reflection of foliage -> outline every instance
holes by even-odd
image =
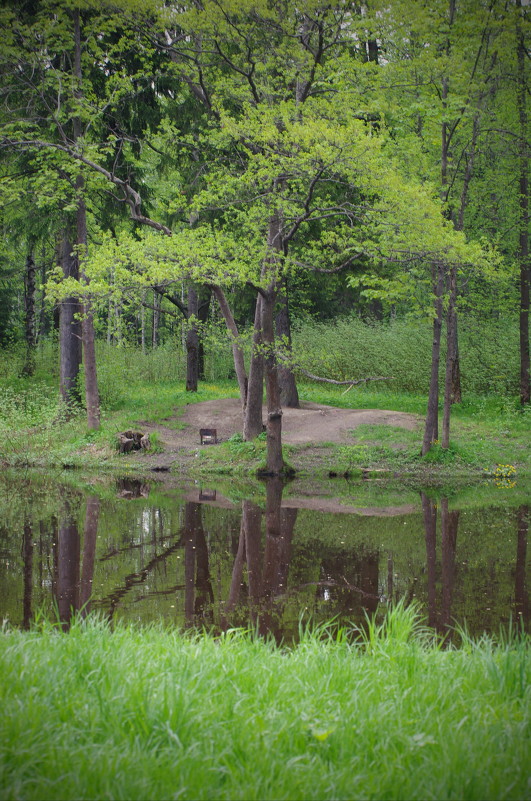
[[[512,479],[516,474],[516,469],[513,465],[507,464],[498,464],[493,474],[494,482],[498,488],[514,488],[517,482]]]

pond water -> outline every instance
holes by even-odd
[[[529,628],[528,534],[530,514],[525,488],[485,485],[451,497],[372,482],[331,481],[320,486],[292,482],[286,486],[273,479],[261,484],[181,484],[65,474],[58,476],[9,474],[0,477],[0,617],[15,626],[28,627],[37,614],[58,615],[67,625],[74,609],[96,609],[112,620],[161,621],[181,627],[204,627],[215,631],[250,625],[281,640],[295,641],[301,619],[363,624],[366,613],[382,615],[397,599],[416,599],[431,626],[452,638],[455,625],[465,625],[471,633],[497,632],[512,619]]]

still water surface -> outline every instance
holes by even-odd
[[[10,475],[0,479],[0,618],[27,628],[37,613],[58,614],[66,624],[75,609],[97,609],[113,620],[162,621],[184,627],[200,626],[219,631],[236,626],[252,626],[281,640],[296,640],[301,615],[317,622],[336,618],[337,622],[363,623],[366,613],[383,614],[389,604],[401,598],[417,599],[430,625],[451,637],[455,624],[466,625],[471,633],[494,632],[516,618],[529,630],[529,586],[527,546],[530,509],[511,488],[484,487],[450,499],[407,489],[390,491],[372,482],[330,483],[319,488],[294,482],[285,487],[274,479],[261,486],[202,486],[191,484],[176,487],[131,479],[60,478]]]

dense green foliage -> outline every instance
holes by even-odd
[[[220,638],[185,636],[158,628],[109,627],[98,620],[75,621],[67,636],[45,624],[29,633],[4,631],[1,636],[2,698],[1,792],[4,799],[65,799],[77,797],[219,799],[227,798],[294,799],[306,798],[517,799],[527,797],[530,675],[529,646],[526,640],[465,642],[460,650],[440,650],[409,609],[392,610],[382,628],[369,624],[359,645],[348,642],[345,631],[328,638],[325,630],[305,633],[298,646],[289,652],[235,630]]]

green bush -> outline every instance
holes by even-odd
[[[388,322],[364,321],[353,315],[330,322],[305,321],[294,325],[294,360],[311,373],[324,377],[343,380],[380,376],[394,378],[384,384],[375,384],[374,388],[426,394],[429,386],[431,364],[432,328],[429,321],[416,321],[397,319]],[[514,394],[517,390],[519,367],[517,319],[483,321],[462,317],[460,321],[460,356],[463,393],[480,393]],[[440,380],[444,381],[445,348],[444,331],[440,367]]]

